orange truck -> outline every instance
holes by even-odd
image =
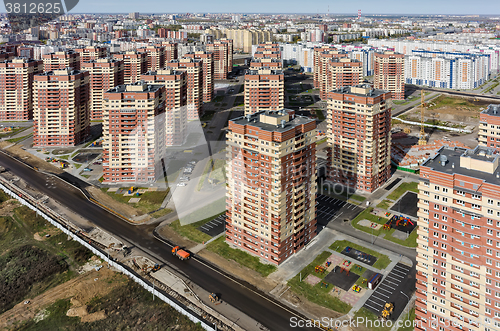
[[[178,246],[175,246],[172,250],[172,254],[177,256],[179,259],[184,260],[189,259],[190,255],[188,252],[182,249]]]

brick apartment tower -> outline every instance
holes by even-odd
[[[404,54],[400,54],[391,51],[387,51],[383,53],[374,53],[374,88],[391,91],[393,100],[404,100],[405,98],[404,62],[405,62]]]
[[[206,43],[206,51],[214,54],[214,80],[223,80],[227,79],[228,73],[232,71],[233,61],[233,45],[232,40],[224,39],[214,41],[213,43]]]
[[[318,81],[317,86],[320,90],[320,97],[322,100],[326,100],[328,91],[328,87],[331,85],[330,80],[332,79],[330,69],[332,61],[337,60],[341,58],[347,58],[348,54],[344,51],[330,50],[331,51],[326,51],[318,55],[318,66],[315,70],[315,72],[318,71]],[[321,90],[323,92],[321,95]]]
[[[327,116],[328,155],[327,164],[327,180],[366,192],[372,192],[382,185],[390,178],[391,124],[391,93],[386,91],[373,89],[368,85],[359,85],[332,90],[329,94]]]
[[[45,72],[56,70],[65,69],[69,67],[75,70],[80,70],[80,54],[72,50],[63,51],[47,54],[42,55],[43,67]]]
[[[491,331],[500,329],[500,252],[500,177],[499,156],[494,149],[478,146],[472,150],[442,148],[436,156],[427,160],[420,168],[417,251],[416,280],[416,330],[454,330],[478,330]]]
[[[89,71],[90,75],[90,116],[91,120],[102,120],[103,106],[103,96],[106,91],[116,86],[124,84],[124,62],[121,60],[107,58],[99,59],[87,62],[83,62],[82,69],[84,71]]]
[[[214,96],[214,66],[213,53],[201,51],[191,52],[185,54],[184,57],[189,58],[197,59],[202,61],[203,75],[203,102],[211,102]]]
[[[74,50],[75,52],[79,54],[80,58],[80,69],[82,66],[84,61],[85,62],[96,60],[102,58],[106,58],[108,55],[108,49],[104,47],[90,46],[88,46],[84,48],[78,48]]]
[[[0,62],[9,61],[15,58],[15,56],[14,52],[10,52],[0,51]]]
[[[320,76],[320,54],[331,51],[334,52],[339,52],[338,49],[330,45],[323,45],[325,46],[315,47],[313,51],[313,84],[314,88],[319,88]]]
[[[147,54],[134,51],[126,51],[128,52],[113,54],[113,58],[124,62],[124,83],[126,85],[135,83],[139,81],[142,74],[147,72],[148,65],[148,61]]]
[[[164,47],[165,51],[165,63],[166,63],[172,60],[178,59],[178,43],[172,42],[162,42],[160,46]]]
[[[31,120],[33,117],[33,83],[34,75],[43,72],[43,62],[39,60],[30,60],[22,58],[15,58],[8,61],[0,62],[0,121],[20,121]]]
[[[187,75],[187,116],[188,120],[198,120],[202,115],[203,85],[203,64],[201,60],[189,58],[182,58],[177,60],[173,60],[166,64],[166,69],[170,69],[182,71],[186,71]]]
[[[187,72],[170,69],[163,69],[165,70],[151,71],[141,76],[141,79],[148,84],[157,85],[164,85],[166,92],[165,102],[166,106],[165,114],[166,134],[165,146],[175,146],[182,145],[187,133],[186,129],[187,125],[187,112],[186,108],[187,102]]]
[[[478,139],[479,145],[494,148],[500,152],[500,105],[490,104],[487,109],[483,110],[480,114],[480,121],[479,126]]]
[[[161,46],[147,46],[149,47],[140,48],[136,51],[146,53],[147,57],[147,71],[156,70],[160,70],[164,68],[165,64],[165,47]]]
[[[161,85],[148,85],[141,81],[130,85],[120,85],[104,93],[103,131],[103,175],[105,183],[149,183],[165,175],[163,164],[163,158],[165,154],[165,87]]]
[[[328,97],[328,92],[333,89],[337,89],[346,86],[353,86],[361,84],[363,81],[363,71],[362,62],[356,60],[342,57],[344,58],[334,58],[329,61],[327,69],[326,78],[320,85],[320,98],[325,101]]]
[[[89,75],[88,71],[78,71],[68,68],[60,70],[56,70],[35,75],[33,88],[34,112],[34,131],[33,136],[34,146],[39,147],[52,147],[75,146],[84,142],[90,132],[89,101],[90,92]]]
[[[257,46],[253,56],[254,59],[276,59],[281,60],[281,51],[279,45],[279,44],[271,42],[268,42],[257,45]]]
[[[226,168],[227,174],[227,208],[226,241],[230,244],[236,246],[272,263],[279,264],[304,247],[316,234],[315,198],[317,189],[315,164],[316,160],[316,120],[294,115],[294,110],[281,110],[277,112],[261,112],[230,120],[227,135],[228,164]]]
[[[245,115],[256,113],[265,110],[280,110],[284,108],[284,74],[282,70],[273,70],[266,68],[258,70],[247,70],[245,75],[244,92]]]
[[[265,68],[268,68],[272,70],[281,70],[283,69],[283,65],[281,59],[265,58],[253,58],[251,62],[250,63],[249,69],[252,70],[257,70]]]

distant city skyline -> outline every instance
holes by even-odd
[[[344,2],[340,7],[336,3],[323,0],[306,3],[298,0],[280,1],[255,0],[250,2],[238,2],[230,3],[218,0],[210,1],[193,0],[184,2],[166,2],[162,0],[147,0],[141,1],[121,0],[117,7],[118,1],[80,0],[78,4],[71,12],[76,13],[121,13],[137,11],[143,13],[265,13],[295,13],[324,14],[328,12],[328,5],[330,14],[349,14],[356,15],[359,8],[365,14],[407,14],[411,15],[426,14],[464,15],[471,14],[493,15],[497,12],[500,17],[500,2],[495,3],[489,0],[467,1],[463,0],[451,1],[440,1],[422,0],[409,6],[409,2],[390,0],[377,2],[365,0],[350,2]]]

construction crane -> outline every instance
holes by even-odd
[[[420,104],[421,110],[421,121],[420,134],[419,138],[418,145],[426,145],[427,143],[424,127],[424,123],[425,121],[424,117],[425,113],[425,106],[426,106],[424,98],[424,92],[425,91],[421,90],[421,106]]]

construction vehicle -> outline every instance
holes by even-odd
[[[220,299],[217,294],[213,293],[212,292],[209,296],[210,301],[216,305],[220,304],[223,302]]]
[[[386,303],[384,306],[384,308],[381,313],[381,319],[386,320],[388,320],[392,314],[394,309],[394,304],[392,303]]]
[[[189,259],[190,255],[188,252],[182,249],[178,246],[175,246],[172,250],[172,254],[177,256],[179,259],[184,260]]]
[[[160,265],[158,264],[153,265],[155,266],[149,266],[146,264],[144,264],[141,269],[142,269],[142,271],[146,273],[152,271],[150,272],[155,272],[161,269]]]

